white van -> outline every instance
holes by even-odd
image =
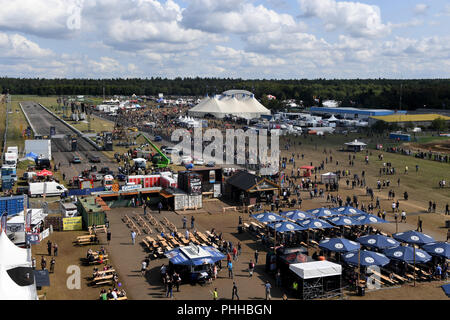
[[[44,193],[44,187],[45,189],[46,196],[58,196],[67,191],[67,188],[66,188],[62,185],[54,181],[50,181],[52,182],[43,182],[29,183],[29,196],[32,197],[42,196]]]

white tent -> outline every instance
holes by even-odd
[[[34,284],[29,286],[20,286],[12,280],[7,271],[17,267],[31,267],[31,261],[30,250],[20,248],[13,244],[7,236],[5,232],[1,232],[0,235],[0,300],[37,300],[36,286]]]
[[[327,172],[329,173],[321,174],[321,182],[324,183],[337,183],[337,176],[336,174],[332,172]]]
[[[329,122],[333,122],[338,121],[338,120],[333,114],[331,117],[326,120]]]
[[[271,114],[270,110],[264,107],[261,103],[257,101],[252,93],[244,90],[230,90],[223,93],[220,95],[216,95],[212,97],[206,97],[197,105],[188,111],[189,115],[201,117],[205,116],[206,114],[210,114],[218,118],[223,118],[227,115],[231,115],[247,119],[259,118],[262,115],[269,115]]]
[[[290,270],[291,270],[297,275],[301,278],[305,280],[309,279],[341,275],[342,271],[341,265],[337,264],[327,261],[315,261],[311,262],[299,263],[289,265]]]

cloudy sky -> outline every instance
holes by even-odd
[[[51,0],[0,0],[0,76],[25,77],[96,78],[125,77],[217,77],[281,79],[304,78],[450,78],[450,2],[446,0],[364,0],[358,1],[318,0]]]

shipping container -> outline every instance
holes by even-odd
[[[5,197],[0,198],[0,213],[7,212],[8,216],[16,215],[24,210],[24,202],[26,203],[28,208],[29,208],[29,200],[27,195],[19,195],[21,196]]]

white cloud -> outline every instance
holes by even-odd
[[[77,30],[72,30],[67,27],[67,22],[72,13],[69,9],[75,6],[76,0],[70,0],[63,1],[57,0],[22,0],[18,1],[4,0],[0,0],[0,30],[17,31],[50,38],[63,38],[72,34]]]
[[[335,0],[298,0],[304,17],[316,17],[323,20],[326,30],[330,31],[342,28],[352,36],[357,37],[368,37],[375,38],[387,35],[391,32],[391,28],[389,24],[383,24],[379,7],[373,5],[369,5],[357,2],[338,2]]]
[[[36,43],[29,40],[23,36],[18,34],[8,34],[0,32],[0,58],[21,59],[32,59],[48,57],[52,55],[52,51],[48,49],[43,49]]]
[[[426,13],[430,6],[426,4],[420,3],[421,4],[417,4],[414,8],[414,10],[413,10],[416,15],[422,15]]]
[[[238,34],[244,34],[268,32],[274,31],[281,28],[295,29],[304,28],[303,23],[297,23],[291,15],[287,14],[278,13],[261,5],[256,6],[251,3],[247,3],[237,0],[224,0],[220,1],[214,0],[192,0],[183,12],[182,24],[187,27],[201,30],[206,32],[219,33],[228,32]]]

